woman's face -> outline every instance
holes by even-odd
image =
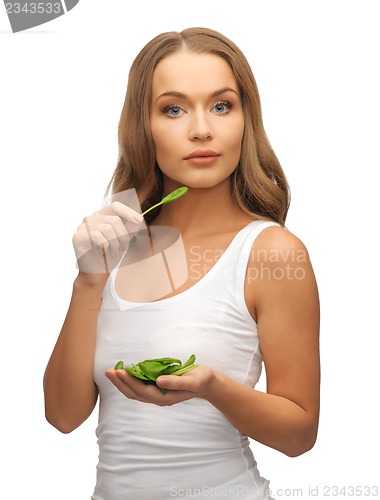
[[[182,51],[167,57],[158,64],[153,74],[152,94],[151,127],[155,148],[157,162],[164,176],[186,186],[196,188],[210,188],[220,183],[230,176],[237,166],[240,158],[242,140],[244,129],[243,111],[237,83],[229,64],[221,57],[211,54],[198,54],[186,51]]]

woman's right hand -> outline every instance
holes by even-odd
[[[85,217],[73,236],[72,240],[81,277],[87,284],[96,285],[102,283],[104,284],[109,274],[117,264],[128,247],[130,241],[134,234],[140,229],[145,227],[144,219],[142,215],[126,205],[118,201],[114,201],[100,210],[96,211],[93,215]],[[123,221],[123,217],[127,222]]]

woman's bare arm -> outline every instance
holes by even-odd
[[[318,428],[320,371],[319,350],[319,302],[316,282],[307,251],[301,241],[285,229],[273,227],[265,230],[256,240],[246,278],[246,296],[248,308],[257,319],[261,350],[265,364],[267,379],[267,393],[252,389],[227,378],[221,373],[216,373],[206,398],[228,418],[238,428],[253,439],[291,456],[296,456],[309,450],[315,443]]]
[[[58,339],[46,369],[44,379],[45,409],[46,420],[63,433],[69,433],[86,420],[93,410],[97,400],[97,389],[93,379],[93,366],[98,315],[101,303],[102,285],[91,285],[82,280],[80,274],[74,282],[70,305]]]

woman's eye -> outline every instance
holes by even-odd
[[[223,101],[222,102],[218,102],[214,107],[213,109],[219,114],[227,113],[231,108],[232,106],[229,102]]]
[[[171,117],[175,117],[180,116],[181,112],[183,111],[181,107],[177,105],[172,105],[165,107],[163,111],[165,112],[164,113]]]

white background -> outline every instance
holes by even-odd
[[[167,1],[83,0],[67,15],[28,31],[13,34],[2,6],[0,17],[0,67],[1,285],[1,446],[3,462],[0,497],[8,499],[32,498],[62,500],[87,500],[93,492],[97,454],[95,433],[97,410],[84,424],[70,435],[61,434],[44,421],[42,375],[66,314],[76,270],[71,238],[82,218],[100,208],[104,191],[115,167],[117,155],[117,128],[131,62],[143,45],[160,32],[205,25],[229,36],[243,51],[250,62],[261,93],[265,129],[290,181],[293,199],[286,226],[308,246],[319,285],[321,304],[322,399],[319,438],[312,451],[293,459],[253,442],[252,446],[262,475],[270,479],[275,498],[327,498],[335,493],[327,487],[379,485],[378,464],[379,433],[378,428],[379,336],[378,203],[380,81],[378,69],[380,37],[375,1],[244,1]]]

